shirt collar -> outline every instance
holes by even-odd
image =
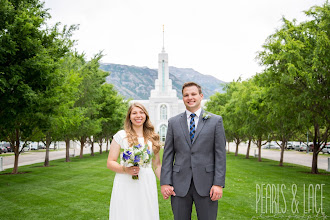
[[[197,115],[195,117],[199,118],[198,117],[200,116],[201,112],[202,109],[200,108],[195,112],[193,112]],[[191,112],[190,111],[186,109],[187,118],[190,118],[190,115],[193,113]]]

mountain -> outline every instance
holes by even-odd
[[[111,73],[106,79],[107,83],[112,83],[120,94],[127,98],[131,98],[135,100],[145,100],[149,99],[150,92],[154,87],[158,74],[156,69],[151,69],[147,67],[141,67],[106,63],[100,64],[100,69]],[[196,82],[202,86],[202,90],[204,95],[204,98],[207,99],[216,92],[223,92],[222,89],[224,82],[212,76],[208,75],[204,75],[190,68],[183,68],[169,67],[169,76],[172,81],[173,90],[175,89],[179,98],[182,98],[181,89],[184,82],[192,81]]]

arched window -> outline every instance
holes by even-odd
[[[160,126],[160,140],[161,142],[165,142],[166,135],[167,131],[167,126],[164,124]]]
[[[163,120],[167,120],[167,106],[163,104],[163,105],[160,106],[160,119]]]

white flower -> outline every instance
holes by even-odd
[[[204,112],[202,116],[203,121],[204,120],[208,120],[207,119],[211,118],[211,114],[210,116],[207,112]]]

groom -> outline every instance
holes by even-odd
[[[182,89],[183,101],[186,107],[186,111],[169,119],[168,128],[165,144],[162,165],[160,182],[162,194],[165,200],[171,196],[171,204],[175,220],[190,220],[193,201],[195,204],[197,215],[199,220],[215,220],[217,217],[218,201],[222,196],[222,190],[225,185],[226,157],[225,144],[226,143],[224,130],[221,116],[205,112],[201,107],[201,103],[203,96],[201,88],[197,83],[192,82],[188,82],[183,85]]]

